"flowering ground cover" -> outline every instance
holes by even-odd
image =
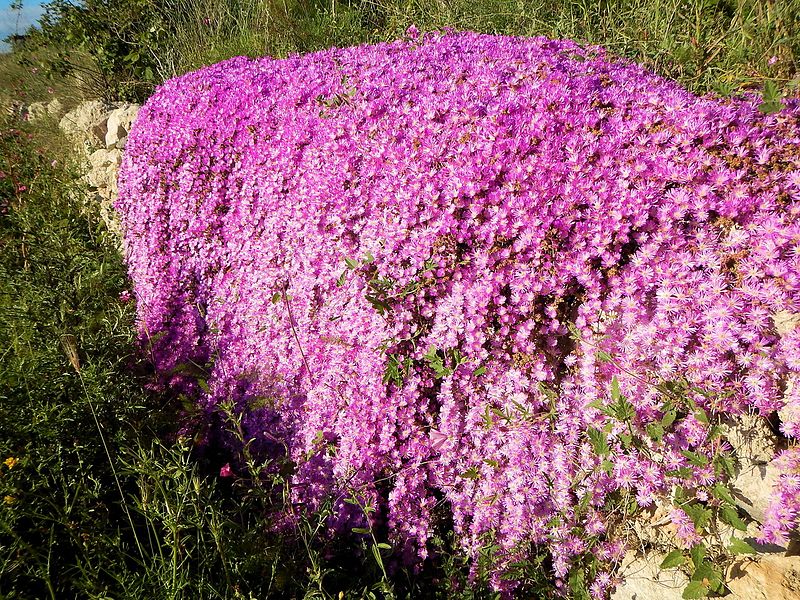
[[[782,412],[781,433],[792,441],[800,428],[800,329],[778,332],[775,322],[800,312],[800,102],[771,106],[756,98],[700,98],[638,66],[571,42],[469,34],[415,34],[404,41],[275,59],[236,58],[166,82],[144,106],[127,144],[118,202],[143,339],[163,380],[191,397],[211,420],[223,404],[232,403],[260,453],[291,458],[293,502],[300,512],[334,501],[330,531],[385,529],[396,556],[413,565],[427,559],[431,534],[445,513],[468,557],[492,547],[497,589],[514,589],[514,568],[537,546],[549,547],[555,576],[562,581],[580,571],[597,597],[612,586],[611,569],[624,550],[626,517],[657,502],[671,502],[682,544],[695,547],[710,515],[736,523],[725,485],[736,468],[717,423],[728,414]],[[798,526],[800,455],[791,444],[762,538],[780,542]]]

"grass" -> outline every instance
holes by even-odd
[[[422,31],[447,27],[497,34],[570,38],[582,43],[603,45],[615,53],[637,61],[699,93],[716,92],[725,96],[746,88],[760,88],[770,79],[788,94],[795,94],[800,88],[800,5],[788,0],[482,0],[350,0],[346,2],[295,0],[261,0],[251,3],[238,0],[170,0],[165,29],[172,32],[159,52],[170,57],[159,74],[164,78],[236,55],[262,56],[304,52],[328,47],[389,40],[401,37],[408,26],[415,23]]]
[[[446,527],[437,536],[438,557],[417,574],[392,569],[390,553],[373,555],[372,547],[385,542],[377,531],[362,539],[334,540],[322,535],[328,508],[303,520],[297,530],[277,530],[273,524],[286,504],[286,470],[277,465],[265,479],[258,456],[203,452],[193,442],[193,431],[175,428],[178,400],[147,388],[149,366],[137,351],[134,304],[119,299],[129,283],[115,243],[90,205],[53,122],[34,127],[6,114],[0,116],[0,527],[0,598],[388,598],[392,597],[493,598],[483,579],[469,583],[466,565]],[[774,83],[785,95],[796,95],[800,86],[800,6],[788,0],[351,0],[347,2],[298,0],[142,0],[140,9],[158,11],[159,28],[137,46],[151,57],[157,81],[236,55],[284,55],[329,47],[396,39],[413,23],[423,31],[447,27],[503,34],[563,37],[605,46],[617,54],[641,62],[697,92],[733,93]],[[45,43],[0,56],[0,95],[6,104],[58,98],[70,106],[93,89],[112,89],[88,47],[75,48],[72,75],[59,51]],[[532,550],[525,597],[545,596],[551,592],[542,555]],[[233,478],[218,476],[227,461],[246,467]],[[220,415],[232,437],[238,434],[236,414]]]

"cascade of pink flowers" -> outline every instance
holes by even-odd
[[[501,572],[536,544],[551,549],[556,577],[564,577],[575,558],[588,551],[612,563],[622,550],[607,499],[628,493],[644,508],[665,497],[674,485],[702,491],[723,478],[711,461],[720,449],[703,418],[749,411],[800,415],[800,328],[779,336],[773,316],[800,312],[800,104],[791,100],[778,114],[759,113],[759,98],[700,98],[636,65],[569,42],[460,33],[418,36],[397,42],[320,52],[281,60],[236,58],[168,81],[143,106],[126,147],[118,202],[142,331],[161,376],[194,395],[209,415],[230,400],[242,411],[248,435],[285,448],[294,464],[293,499],[310,510],[335,497],[334,527],[349,528],[365,516],[345,501],[348,489],[377,508],[398,551],[410,562],[425,560],[437,511],[448,510],[464,552],[474,557],[488,539],[499,547],[495,585],[508,586]],[[798,525],[798,455],[790,448],[763,536],[779,541]],[[208,364],[207,386],[198,387],[185,365]],[[624,420],[603,409],[623,397],[632,411]],[[676,405],[663,384],[679,382],[688,408]],[[800,429],[800,417],[780,425],[791,442]],[[612,580],[604,574],[592,590],[602,596]],[[588,433],[605,432],[600,445]]]

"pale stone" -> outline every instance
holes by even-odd
[[[29,105],[25,110],[25,118],[30,122],[34,122],[42,120],[48,116],[47,108],[44,102],[34,102]]]
[[[138,113],[140,106],[136,104],[126,104],[112,111],[109,115],[107,123],[107,131],[105,135],[105,144],[107,148],[119,148],[120,141],[126,138]]]
[[[122,158],[122,151],[114,149],[99,149],[90,154],[88,159],[89,165],[89,169],[86,178],[87,182],[94,187],[99,189],[101,194],[109,197],[116,194],[118,173]]]
[[[772,317],[776,332],[782,337],[792,332],[800,322],[800,313],[794,313],[786,310],[782,310],[775,313]]]
[[[739,508],[743,510],[751,517],[762,524],[765,519],[765,514],[771,497],[771,493],[779,477],[779,471],[772,463],[766,464],[743,463],[732,483],[733,487],[732,494]]]
[[[728,571],[728,587],[732,593],[730,597],[751,600],[797,600],[800,596],[800,556],[786,556],[779,554],[758,555],[754,558],[742,558],[737,560]]]
[[[622,581],[611,596],[612,600],[681,600],[683,591],[689,580],[685,573],[677,569],[660,570],[660,565],[666,554],[651,552],[646,556],[642,556],[634,552],[628,552],[624,558],[617,574]]]
[[[743,414],[730,417],[722,423],[722,432],[733,448],[733,452],[740,462],[759,464],[767,464],[775,457],[778,447],[778,439],[764,417],[748,414]]]
[[[73,110],[65,114],[59,122],[59,126],[68,138],[78,144],[88,142],[88,148],[104,147],[109,113],[118,105],[111,105],[99,100],[91,100],[83,103]]]
[[[60,119],[64,115],[65,111],[63,105],[59,99],[55,98],[47,104],[46,109],[48,116],[53,119]]]

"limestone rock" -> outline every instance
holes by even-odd
[[[99,100],[85,101],[73,110],[65,114],[58,124],[61,129],[70,140],[77,144],[86,144],[88,149],[105,147],[105,138],[109,114],[118,106],[109,104]]]
[[[722,423],[722,431],[733,448],[734,453],[739,461],[749,464],[763,465],[768,463],[775,457],[779,444],[777,437],[763,417],[749,414],[732,416]]]
[[[769,502],[772,490],[778,480],[779,470],[772,464],[752,464],[742,466],[733,482],[733,495],[738,507],[743,510],[754,519],[760,523],[764,522],[766,510]]]
[[[39,121],[45,119],[60,119],[64,113],[64,109],[61,101],[56,98],[47,103],[43,102],[34,102],[23,109],[22,116],[26,119],[31,122]]]
[[[106,148],[119,148],[124,146],[127,136],[138,113],[140,106],[136,104],[126,104],[110,112],[107,123],[107,130],[105,136],[105,144]]]
[[[122,158],[122,154],[120,150],[112,149],[99,149],[90,154],[88,159],[89,165],[89,170],[86,176],[87,182],[92,186],[98,189],[99,193],[107,197],[116,196],[117,186],[117,177]]]
[[[49,117],[53,119],[60,119],[64,115],[65,111],[64,107],[62,103],[59,99],[55,98],[46,105],[46,110]]]
[[[47,108],[44,102],[34,102],[29,105],[25,110],[25,118],[30,122],[34,122],[42,120],[48,116]]]
[[[612,595],[612,600],[681,600],[683,591],[688,581],[688,576],[678,569],[661,570],[660,565],[666,555],[653,552],[644,557],[634,552],[628,552],[624,558],[617,575],[623,580]]]
[[[731,597],[752,600],[797,600],[800,596],[800,556],[786,556],[779,554],[758,555],[755,559],[746,558],[737,560],[730,569],[728,575],[728,586],[732,593]]]
[[[800,313],[794,313],[784,310],[782,310],[775,313],[772,318],[776,331],[780,337],[783,337],[794,330],[800,322]]]

